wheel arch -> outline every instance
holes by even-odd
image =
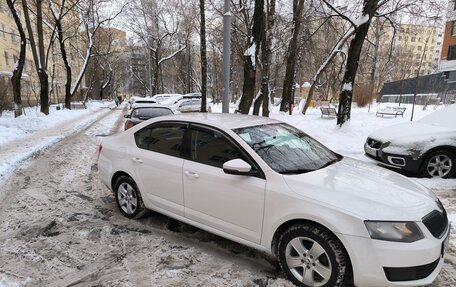
[[[456,146],[446,145],[441,145],[431,148],[424,153],[423,154],[421,157],[420,169],[422,168],[425,163],[428,156],[432,153],[436,151],[441,150],[447,151],[451,153],[456,157]]]
[[[274,233],[271,244],[271,251],[273,255],[277,257],[278,255],[278,245],[280,236],[289,228],[297,224],[305,224],[322,227],[336,238],[344,249],[347,255],[349,260],[349,264],[351,265],[351,260],[350,255],[347,249],[343,243],[335,233],[325,226],[315,221],[306,219],[292,219],[283,223],[278,227]]]
[[[111,179],[111,189],[114,193],[115,185],[118,179],[122,176],[126,176],[130,178],[134,181],[136,182],[131,175],[123,171],[118,171],[114,173]]]

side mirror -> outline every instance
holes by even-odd
[[[124,114],[124,118],[130,118],[130,115],[128,114]]]
[[[229,161],[228,161],[223,164],[223,168],[224,172],[228,174],[239,175],[249,175],[251,174],[251,170],[252,168],[248,163],[241,159],[234,159]]]

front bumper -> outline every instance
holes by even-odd
[[[397,169],[403,170],[410,173],[419,173],[422,161],[422,158],[415,159],[409,155],[386,153],[380,148],[376,149],[370,148],[366,142],[364,146],[365,155],[373,159],[381,162],[380,165]]]
[[[450,234],[450,227],[447,228],[444,236],[440,239],[435,238],[422,223],[417,223],[425,235],[425,238],[413,243],[405,243],[384,241],[361,237],[337,234],[346,248],[351,260],[355,286],[422,286],[431,284],[438,275],[443,266],[444,258],[444,246],[447,246],[447,240]],[[402,272],[416,272],[415,275],[404,277],[397,276],[398,270]],[[419,278],[414,280],[407,280],[414,277]]]

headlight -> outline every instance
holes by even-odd
[[[387,147],[391,145],[391,142],[387,141],[389,142],[386,142],[382,143],[380,149],[382,149]]]
[[[419,228],[415,222],[389,222],[369,221],[365,221],[366,226],[372,239],[400,242],[414,242],[420,240],[424,238],[424,236]]]

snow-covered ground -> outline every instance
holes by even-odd
[[[87,109],[63,110],[57,110],[55,105],[50,107],[50,113],[47,117],[36,108],[26,108],[25,115],[15,119],[12,112],[4,112],[0,119],[0,183],[7,178],[20,164],[26,164],[27,159],[52,146],[66,137],[76,132],[89,125],[105,113],[109,112],[109,108],[115,106],[112,102],[98,102],[94,101],[87,104]],[[2,194],[0,190],[0,199]]]
[[[17,119],[0,117],[0,130],[9,137],[0,139],[0,168],[5,161],[1,154],[24,154],[28,150],[36,152],[15,164],[8,158],[12,171],[3,180],[0,198],[0,287],[11,286],[267,286],[271,287],[292,286],[284,277],[276,262],[266,255],[217,236],[180,224],[165,216],[155,214],[140,220],[130,220],[123,217],[117,209],[113,194],[98,180],[96,164],[96,148],[102,136],[122,130],[124,107],[111,110],[106,107],[94,108],[90,111],[52,111],[53,120],[28,112],[26,117]],[[339,129],[334,118],[321,118],[319,109],[311,109],[306,116],[281,114],[274,108],[271,117],[287,122],[303,130],[339,153],[365,161],[371,161],[363,155],[363,144],[368,134],[376,129],[409,120],[411,109],[408,105],[404,118],[377,118],[374,112],[380,107],[373,107],[370,113],[365,109],[354,109],[351,122]],[[439,196],[450,213],[450,219],[456,223],[456,180],[416,179],[421,183],[433,189]],[[456,248],[454,234],[443,270],[433,286],[456,286]],[[419,108],[414,118],[418,119],[432,112],[432,108],[426,112]],[[38,144],[51,142],[52,146],[44,150]],[[16,128],[17,133],[4,131]],[[214,112],[218,111],[222,107],[214,106]]]

